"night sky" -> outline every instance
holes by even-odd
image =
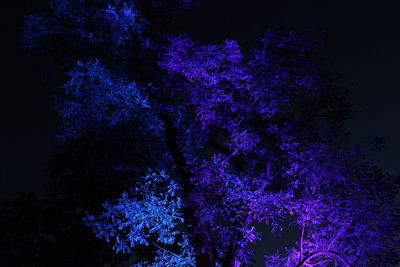
[[[213,42],[225,39],[235,39],[244,45],[255,39],[256,35],[271,27],[300,30],[311,26],[315,26],[325,31],[330,40],[328,44],[321,54],[323,64],[331,73],[339,75],[346,86],[351,89],[351,98],[357,109],[347,123],[347,127],[353,134],[355,141],[363,141],[376,136],[385,138],[387,148],[372,155],[375,160],[388,171],[396,173],[400,170],[398,153],[400,149],[400,129],[399,125],[400,107],[400,73],[398,65],[400,61],[400,5],[398,1],[379,0],[359,1],[343,0],[337,1],[271,0],[257,1],[207,0],[202,2],[201,7],[189,17],[182,19],[182,28],[196,39]],[[59,90],[53,85],[42,80],[46,60],[23,51],[19,48],[20,29],[24,16],[33,12],[39,12],[46,7],[47,0],[22,0],[2,2],[1,29],[2,62],[1,67],[2,95],[0,99],[1,139],[0,197],[11,197],[22,191],[32,191],[40,193],[41,184],[46,178],[46,161],[54,150],[56,142],[55,137],[58,121],[53,108],[52,95]]]

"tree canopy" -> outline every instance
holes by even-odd
[[[57,97],[56,107],[62,121],[59,137],[61,142],[83,139],[87,136],[126,147],[126,151],[109,160],[115,163],[112,171],[129,173],[133,184],[119,198],[106,202],[102,214],[88,214],[84,219],[97,236],[111,242],[117,252],[134,254],[135,266],[243,266],[252,264],[250,244],[260,239],[259,224],[277,234],[292,226],[298,229],[298,239],[292,247],[265,257],[265,266],[372,266],[396,264],[399,256],[398,213],[395,198],[398,188],[393,186],[394,178],[385,174],[365,157],[365,148],[350,145],[341,126],[350,108],[345,92],[331,76],[319,68],[315,56],[322,43],[311,30],[300,33],[269,30],[259,36],[252,47],[242,47],[237,41],[227,40],[218,44],[205,44],[192,39],[188,34],[172,30],[175,17],[197,6],[192,0],[51,0],[49,15],[30,15],[25,23],[23,47],[45,53],[54,53],[56,62],[66,70],[63,94]]]

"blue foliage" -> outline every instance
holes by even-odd
[[[142,121],[150,127],[157,128],[160,123],[155,119],[152,122],[151,108],[143,89],[139,85],[134,82],[130,82],[116,75],[101,65],[98,60],[91,60],[87,62],[78,62],[75,68],[67,74],[71,79],[62,87],[65,89],[66,95],[58,105],[59,114],[64,118],[64,132],[60,137],[64,139],[79,136],[82,131],[89,130],[98,123],[105,122],[109,125],[114,125],[121,122],[125,123],[138,118],[149,118]]]
[[[28,16],[23,29],[23,47],[27,49],[32,49],[37,48],[40,42],[46,38],[52,39],[59,38],[68,41],[79,41],[77,47],[84,48],[88,44],[95,46],[103,45],[107,44],[108,48],[112,48],[109,52],[117,52],[119,47],[137,42],[143,43],[149,41],[146,39],[141,39],[140,36],[146,25],[146,21],[142,18],[140,12],[135,9],[134,1],[122,1],[118,0],[102,1],[94,1],[93,5],[88,5],[85,0],[51,0],[50,5],[54,16],[32,15]]]
[[[156,255],[153,262],[144,261],[133,265],[133,267],[176,267],[174,266],[180,267],[184,267],[195,266],[194,252],[192,247],[189,242],[187,235],[182,235],[183,241],[176,243],[181,249],[179,254],[174,253],[161,247],[156,251]]]
[[[202,44],[185,35],[171,36],[163,23],[169,20],[168,16],[190,8],[194,2],[189,0],[154,0],[143,5],[143,13],[136,10],[136,0],[52,0],[53,17],[30,16],[24,28],[25,48],[35,48],[45,40],[57,41],[70,48],[72,57],[97,58],[78,62],[68,74],[70,80],[64,85],[65,95],[58,101],[58,110],[64,122],[63,139],[74,138],[88,131],[96,135],[104,128],[120,130],[117,126],[127,126],[136,130],[131,139],[155,134],[157,138],[140,138],[146,158],[146,167],[175,171],[180,175],[178,183],[163,172],[151,172],[144,176],[142,185],[111,203],[104,203],[105,212],[97,216],[89,215],[84,219],[97,235],[113,243],[116,252],[128,252],[139,246],[147,246],[154,251],[152,262],[144,261],[135,266],[193,266],[196,258],[210,261],[203,266],[211,266],[227,260],[234,266],[250,263],[248,244],[256,241],[259,236],[253,224],[262,223],[271,227],[273,232],[289,224],[299,227],[301,234],[296,245],[267,259],[267,264],[274,266],[311,266],[323,264],[376,265],[384,258],[392,262],[397,255],[398,240],[392,240],[396,232],[393,227],[397,219],[392,179],[377,171],[343,142],[343,135],[327,120],[320,124],[322,116],[341,122],[346,114],[346,100],[336,96],[340,90],[312,61],[317,44],[298,34],[267,31],[251,50],[243,50],[236,41],[226,41],[221,44]]]
[[[128,253],[133,248],[139,245],[156,247],[154,263],[143,262],[135,266],[194,266],[193,250],[188,242],[188,238],[184,232],[177,230],[184,222],[182,215],[182,209],[181,188],[175,181],[163,172],[150,172],[144,177],[144,183],[139,187],[134,189],[132,193],[124,193],[123,196],[112,203],[104,203],[105,211],[99,216],[88,215],[85,219],[86,224],[92,227],[97,237],[102,238],[114,243],[113,248],[118,252],[123,252]],[[180,248],[177,253],[167,249],[167,245],[176,245]]]
[[[61,30],[59,26],[54,18],[35,14],[27,16],[27,19],[24,24],[23,29],[22,47],[25,49],[30,50],[38,48],[40,41],[44,39],[45,37],[50,35],[57,34]]]
[[[140,13],[133,8],[133,3],[131,6],[125,2],[122,6],[117,6],[109,5],[101,14],[107,23],[110,29],[112,38],[114,42],[118,45],[122,45],[126,42],[130,40],[132,33],[140,34],[145,24],[143,20],[140,17]]]

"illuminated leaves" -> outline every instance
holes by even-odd
[[[136,266],[177,266],[190,266],[194,265],[193,254],[185,232],[177,231],[178,226],[184,223],[182,211],[181,188],[176,182],[163,172],[150,172],[143,178],[144,182],[140,187],[134,189],[132,193],[124,193],[121,198],[115,200],[111,203],[104,203],[105,212],[97,216],[87,215],[85,221],[88,226],[92,227],[97,237],[106,239],[109,242],[113,242],[113,248],[118,252],[130,252],[131,249],[141,245],[153,247],[156,255],[153,263],[143,262]],[[179,252],[173,252],[168,249],[167,245],[175,245],[179,247]]]
[[[254,47],[243,49],[236,41],[228,40],[218,44],[203,44],[185,35],[169,35],[164,23],[181,11],[193,7],[194,0],[155,0],[142,5],[146,10],[139,12],[135,1],[111,0],[55,0],[51,2],[53,17],[30,16],[24,27],[25,47],[34,49],[43,42],[63,44],[60,49],[73,55],[64,61],[76,62],[75,57],[82,58],[68,74],[68,80],[63,87],[65,94],[58,99],[58,111],[64,123],[61,139],[78,138],[84,133],[101,135],[103,129],[119,131],[120,136],[131,133],[127,128],[136,130],[129,140],[144,140],[138,156],[145,158],[145,165],[131,171],[141,177],[143,168],[160,169],[166,171],[144,174],[142,184],[132,192],[104,205],[105,211],[97,216],[87,215],[86,222],[98,236],[112,242],[116,251],[126,252],[144,245],[152,249],[152,260],[140,262],[137,266],[193,266],[199,251],[207,251],[217,264],[231,258],[248,265],[251,251],[247,247],[259,238],[254,223],[262,223],[271,227],[273,233],[281,231],[288,225],[299,228],[301,235],[296,245],[267,259],[268,266],[335,265],[346,263],[365,265],[379,265],[382,258],[393,259],[393,249],[396,218],[390,179],[382,174],[341,140],[344,135],[317,119],[320,113],[341,121],[349,106],[331,80],[317,67],[313,58],[319,44],[312,39],[292,32],[282,33],[270,30],[261,35]],[[189,209],[190,217],[183,212],[184,207]],[[178,180],[164,173],[174,174]],[[127,162],[133,161],[122,157]]]
[[[59,113],[64,119],[64,138],[74,137],[79,136],[82,131],[89,130],[98,123],[105,122],[110,125],[113,125],[122,122],[126,123],[144,115],[150,110],[150,105],[144,94],[143,89],[133,82],[129,82],[114,75],[96,60],[85,62],[78,62],[75,68],[68,73],[70,79],[64,86],[66,94],[64,101],[59,104]]]

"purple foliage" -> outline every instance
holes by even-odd
[[[110,0],[106,1],[62,0],[52,2],[53,13],[50,17],[30,16],[25,27],[25,47],[32,48],[49,39],[67,42],[76,56],[83,55],[68,74],[69,80],[64,86],[65,94],[60,100],[58,108],[64,123],[62,138],[77,138],[86,133],[98,134],[102,129],[122,124],[138,128],[143,135],[155,134],[164,146],[148,145],[149,151],[156,146],[163,157],[148,159],[148,168],[162,169],[161,175],[143,175],[143,183],[132,198],[126,194],[113,205],[107,203],[104,214],[85,218],[99,237],[118,237],[115,243],[116,250],[125,251],[137,246],[149,246],[155,233],[162,237],[154,245],[158,250],[151,266],[189,266],[196,262],[197,266],[238,266],[251,263],[252,252],[248,247],[261,237],[254,225],[260,223],[277,233],[290,226],[299,228],[299,237],[295,245],[273,255],[266,255],[266,266],[371,266],[397,264],[399,255],[396,226],[399,220],[395,197],[399,188],[392,185],[394,179],[369,162],[358,149],[348,146],[338,127],[347,111],[348,103],[331,78],[316,67],[314,53],[320,44],[302,34],[267,31],[251,49],[243,49],[236,41],[228,40],[220,44],[201,44],[186,35],[170,35],[163,26],[167,14],[171,16],[192,8],[195,3],[186,0],[154,1],[139,11],[135,1]],[[168,193],[170,184],[175,185],[179,199]],[[167,252],[166,244],[180,249]],[[180,243],[174,239],[175,234],[183,237]],[[157,187],[150,187],[151,182],[157,183]]]

